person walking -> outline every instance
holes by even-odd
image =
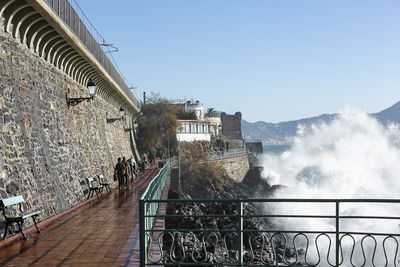
[[[132,181],[136,182],[137,173],[136,164],[135,160],[133,155],[132,154],[131,158],[128,159],[128,162],[131,168],[132,176]]]
[[[123,157],[122,162],[124,164],[125,168],[124,178],[127,188],[129,184],[129,179],[132,175],[132,172],[130,166],[125,157]]]
[[[117,159],[118,161],[116,165],[114,170],[114,174],[116,174],[118,178],[118,183],[119,187],[124,185],[124,180],[125,166],[122,162],[121,158],[120,157]]]
[[[144,170],[147,168],[148,160],[147,156],[144,152],[143,158],[144,160]]]

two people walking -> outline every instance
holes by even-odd
[[[129,158],[127,161],[125,157],[121,158],[118,158],[118,161],[115,167],[114,172],[117,177],[119,185],[120,186],[128,185],[129,184],[129,180],[130,178],[132,182],[136,181],[137,173],[137,169],[136,164],[133,158]]]

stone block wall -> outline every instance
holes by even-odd
[[[248,157],[246,156],[241,156],[243,157],[239,157],[222,160],[215,162],[218,164],[222,166],[226,171],[229,177],[233,179],[238,182],[241,182],[244,178],[249,170],[250,167]]]
[[[11,35],[0,30],[0,199],[16,195],[23,195],[27,203],[25,208],[41,210],[41,220],[61,212],[86,199],[87,187],[85,178],[103,173],[108,180],[112,180],[113,169],[117,157],[133,155],[129,132],[124,131],[125,121],[118,121],[111,124],[106,122],[107,117],[118,117],[118,107],[98,97],[89,102],[83,102],[76,106],[67,108],[66,93],[69,88],[73,97],[88,96],[87,89],[35,54],[24,45],[14,40]]]
[[[247,141],[246,143],[245,141],[246,150],[249,157],[249,162],[254,165],[258,165],[260,156],[263,154],[263,149],[262,142],[260,141]]]

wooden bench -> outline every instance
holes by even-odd
[[[19,230],[25,240],[27,238],[23,232],[22,226],[25,219],[32,217],[35,226],[38,232],[41,232],[37,225],[36,217],[40,214],[40,211],[24,212],[21,204],[25,202],[23,196],[19,195],[20,196],[16,196],[0,200],[0,207],[4,216],[6,225],[5,226],[5,231],[3,237],[4,240],[6,236],[8,228],[12,223],[17,223]],[[9,206],[19,204],[19,211],[15,210]],[[16,214],[12,214],[11,210],[14,210]],[[10,227],[10,232],[12,230]]]
[[[108,182],[105,178],[103,174],[99,174],[98,177],[100,185],[105,187],[108,192],[111,193],[111,189],[110,186],[111,182]]]
[[[96,185],[93,177],[88,177],[90,178],[87,178],[88,187],[89,187],[88,199],[95,194],[94,193],[94,191],[99,199],[100,199],[100,195],[103,189],[103,186],[101,185]]]

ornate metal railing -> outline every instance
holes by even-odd
[[[188,266],[192,265],[205,266],[399,266],[399,226],[400,218],[398,214],[391,216],[382,215],[382,210],[393,212],[399,211],[400,200],[340,199],[240,199],[158,200],[140,200],[140,222],[142,226],[140,233],[141,266]],[[166,215],[160,215],[146,212],[153,203],[167,203],[174,212]],[[153,229],[146,221],[151,218],[165,218],[165,229]],[[256,210],[264,210],[263,214],[254,214]],[[297,212],[297,205],[302,211]],[[312,211],[319,210],[317,214]]]
[[[132,93],[117,70],[101,48],[99,44],[85,25],[79,16],[67,0],[45,0],[46,3],[51,7],[54,12],[75,35],[78,39],[97,60],[104,68],[107,72],[114,80],[128,97],[137,108],[140,109],[140,103],[136,97]]]

